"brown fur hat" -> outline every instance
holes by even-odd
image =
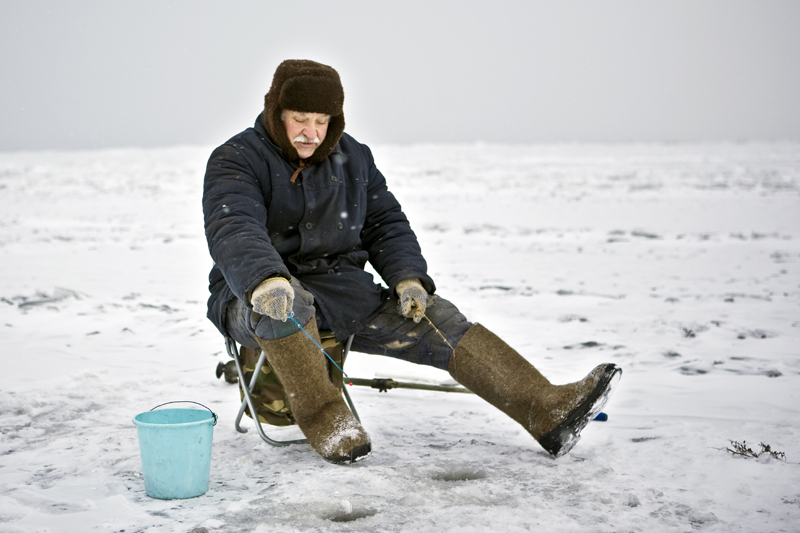
[[[343,111],[344,93],[338,73],[332,67],[309,60],[285,60],[276,68],[271,87],[265,97],[265,106],[263,116],[263,122],[271,138],[283,151],[289,161],[299,161],[299,155],[287,137],[281,114],[285,110],[326,114],[331,116],[326,137],[306,162],[317,163],[329,156],[343,133],[345,124]]]

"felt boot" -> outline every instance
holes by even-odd
[[[568,453],[579,440],[581,431],[600,411],[607,401],[612,388],[621,376],[622,369],[613,364],[604,364],[597,367],[580,381],[564,385],[553,385],[525,359],[494,334],[479,324],[474,324],[461,339],[449,363],[448,370],[454,379],[508,415],[523,426],[548,452],[557,457]]]
[[[266,355],[269,365],[273,368],[286,391],[292,414],[309,443],[324,459],[332,463],[345,464],[356,462],[366,457],[372,451],[369,436],[347,406],[340,391],[330,382],[325,355],[301,330],[287,337],[268,341],[257,339],[259,345]],[[319,335],[313,317],[303,328],[318,341]]]

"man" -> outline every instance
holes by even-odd
[[[247,347],[261,349],[286,390],[294,418],[314,450],[333,463],[353,463],[371,453],[370,437],[346,406],[339,391],[329,381],[324,353],[296,324],[318,340],[318,329],[331,329],[339,341],[354,334],[353,351],[386,355],[447,370],[457,381],[516,420],[551,454],[558,456],[570,451],[593,414],[601,408],[622,371],[612,363],[598,366],[582,381],[555,387],[521,356],[482,325],[469,323],[452,303],[434,295],[435,287],[417,241],[407,219],[376,166],[369,148],[344,133],[343,88],[335,69],[309,60],[286,60],[278,67],[257,123],[213,151],[206,170],[203,203],[207,241],[215,264],[210,274],[209,317],[221,332]],[[364,267],[369,260],[387,286],[377,285]]]

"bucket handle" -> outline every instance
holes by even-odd
[[[199,405],[204,408],[208,410],[212,415],[214,419],[214,424],[215,427],[218,420],[218,415],[216,414],[210,409],[204,405],[198,402],[190,401],[171,401],[169,402],[163,403],[154,407],[149,410],[152,411],[156,409],[165,405],[176,403],[191,403]]]

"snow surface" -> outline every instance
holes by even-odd
[[[206,278],[210,263],[202,230],[201,183],[209,148],[0,153],[0,326],[3,356],[0,377],[0,532],[480,531],[799,531],[800,519],[800,143],[728,144],[376,147],[376,160],[413,222],[440,293],[516,347],[555,383],[579,379],[597,364],[610,360],[625,368],[618,389],[606,408],[610,421],[589,424],[575,450],[554,461],[515,423],[475,396],[404,390],[386,392],[354,387],[350,390],[375,449],[368,459],[349,468],[326,463],[305,444],[272,449],[253,432],[238,435],[232,425],[239,404],[236,388],[213,376],[218,362],[227,360],[222,339],[205,317]],[[169,400],[197,400],[217,411],[209,493],[193,500],[160,501],[145,496],[133,416]],[[447,373],[379,357],[352,354],[345,370],[355,377],[391,376],[443,383]],[[737,457],[726,451],[732,439],[758,450],[760,441],[785,454],[786,459]],[[296,427],[272,430],[279,438],[300,436]]]

